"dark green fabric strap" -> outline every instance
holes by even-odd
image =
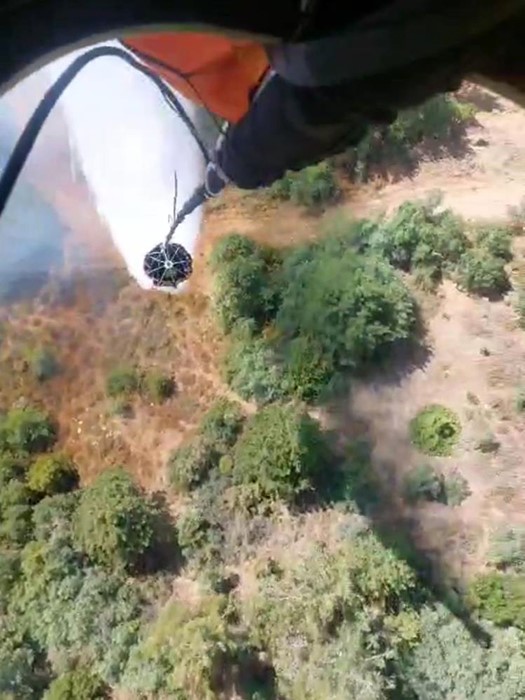
[[[269,57],[275,71],[286,80],[297,86],[309,87],[334,85],[391,71],[463,44],[475,37],[483,34],[515,14],[525,10],[525,0],[398,0],[343,30],[322,39],[294,44],[282,44],[269,49]]]

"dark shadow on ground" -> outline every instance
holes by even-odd
[[[465,122],[452,124],[446,136],[438,135],[423,135],[413,143],[393,141],[388,137],[388,128],[379,129],[374,132],[366,155],[359,160],[356,149],[352,149],[334,159],[334,164],[341,169],[352,182],[361,183],[377,179],[395,183],[414,177],[423,162],[447,159],[462,160],[475,154],[468,133],[468,128],[477,125],[476,119],[472,118]]]

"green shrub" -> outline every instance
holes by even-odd
[[[370,533],[366,532],[327,547],[311,542],[293,564],[283,567],[273,564],[259,578],[257,589],[243,600],[244,617],[256,645],[268,649],[277,674],[278,695],[295,700],[345,700],[349,698],[378,699],[387,697],[386,688],[390,680],[384,654],[394,657],[400,648],[411,647],[417,639],[417,617],[411,613],[409,606],[418,586],[415,576],[406,563]]]
[[[217,465],[221,455],[210,441],[201,436],[196,436],[195,438],[187,442],[173,452],[170,457],[168,463],[169,482],[176,491],[184,493],[192,490],[205,480],[212,468]]]
[[[222,369],[223,377],[232,390],[245,400],[254,400],[259,404],[266,404],[280,399],[287,395],[288,388],[282,369],[279,365],[275,353],[263,338],[254,337],[242,326],[234,332],[227,353],[224,357]]]
[[[11,594],[18,579],[20,574],[20,556],[18,551],[11,550],[0,551],[0,617],[5,615],[10,600]]]
[[[138,373],[134,368],[120,367],[112,370],[109,374],[106,380],[106,393],[112,398],[116,398],[124,396],[129,396],[139,390],[140,382],[140,378]]]
[[[79,476],[76,468],[72,461],[66,456],[59,454],[40,456],[31,466],[28,472],[27,483],[29,488],[36,493],[48,496],[69,491],[74,489],[78,486],[79,480]]]
[[[407,475],[405,479],[405,494],[407,499],[411,502],[415,502],[419,500],[434,501],[442,502],[444,499],[444,481],[443,476],[436,471],[433,467],[427,464],[423,464],[411,470]]]
[[[244,415],[239,405],[233,402],[223,398],[218,400],[206,413],[200,423],[199,432],[205,440],[212,444],[216,450],[224,453],[232,447],[241,431],[244,420]]]
[[[444,484],[444,491],[445,501],[447,505],[454,507],[461,505],[462,502],[472,494],[467,480],[460,474],[456,472],[446,477]]]
[[[471,120],[476,110],[472,105],[458,102],[453,95],[441,94],[431,98],[418,107],[403,110],[388,130],[388,138],[393,141],[406,144],[411,146],[415,145],[425,138],[431,137],[442,141],[450,137],[455,128]]]
[[[459,263],[456,277],[458,285],[468,293],[485,296],[501,295],[510,289],[510,283],[505,268],[505,262],[482,249],[466,251]]]
[[[478,576],[473,583],[470,590],[472,604],[481,616],[500,626],[513,626],[525,629],[525,577],[513,574],[489,573]]]
[[[215,563],[219,560],[222,541],[222,533],[220,529],[213,525],[201,508],[193,506],[187,509],[179,518],[177,522],[178,540],[182,551],[185,557],[189,558],[198,555],[199,559],[200,565],[204,566]]]
[[[42,688],[42,673],[37,664],[37,654],[30,644],[21,636],[12,619],[5,617],[0,617],[0,697],[4,700],[31,700],[40,696]]]
[[[290,200],[296,204],[313,210],[321,206],[332,202],[339,196],[340,192],[331,166],[327,161],[307,167],[296,173],[289,172],[283,178],[272,185],[269,189],[270,195],[277,199],[284,200]]]
[[[220,325],[224,332],[230,333],[236,323],[244,319],[251,319],[257,327],[261,327],[272,314],[276,303],[275,290],[271,283],[269,273],[269,266],[264,251],[254,245],[251,253],[240,256],[230,254],[225,256],[224,250],[228,251],[227,243],[229,239],[223,239],[218,243],[221,247],[218,253],[212,256],[212,263],[214,271],[214,282],[213,297],[215,309]],[[238,237],[234,234],[232,247],[237,249]],[[223,261],[226,256],[227,262]],[[213,262],[218,260],[222,262]]]
[[[27,545],[22,552],[22,576],[10,606],[10,613],[17,622],[18,629],[29,635],[39,649],[47,651],[56,673],[71,668],[81,660],[90,662],[94,671],[109,683],[116,683],[125,665],[131,648],[137,641],[139,621],[143,610],[143,603],[134,583],[123,577],[88,566],[82,556],[75,553],[63,538],[56,537],[47,542],[34,542]]]
[[[53,445],[56,439],[56,431],[47,414],[36,409],[28,408],[16,408],[10,410],[0,425],[0,441],[4,447],[15,452],[31,453],[45,451]]]
[[[26,485],[19,481],[13,480],[0,488],[0,517],[9,507],[30,505],[33,500],[33,495]]]
[[[108,696],[106,688],[100,678],[85,669],[79,668],[64,674],[53,680],[49,687],[43,696],[44,700],[102,700]]]
[[[521,700],[525,686],[525,658],[523,654],[524,635],[517,629],[502,630],[492,627],[487,631],[490,635],[490,644],[483,644],[472,632],[472,627],[454,615],[444,605],[424,606],[420,613],[420,643],[403,656],[398,663],[398,680],[402,682],[404,691],[400,697],[417,698],[428,700],[494,700],[501,698],[507,700]]]
[[[58,374],[60,368],[55,355],[49,348],[37,348],[28,354],[28,360],[31,372],[40,383],[51,379]]]
[[[133,650],[122,681],[122,686],[135,694],[146,694],[156,697],[188,698],[193,697],[203,700],[214,700],[225,689],[222,684],[228,675],[228,664],[239,655],[239,640],[229,628],[227,621],[226,599],[220,596],[213,596],[199,600],[199,604],[190,606],[175,601],[166,606],[156,621],[145,633],[138,646]]]
[[[88,487],[82,490],[74,524],[74,538],[79,549],[87,554],[93,562],[112,569],[120,567],[133,571],[143,569],[145,565],[145,559],[155,544],[156,509],[151,501],[133,482],[129,475],[121,469],[112,469],[103,473]]]
[[[438,282],[444,273],[458,262],[467,249],[468,243],[462,220],[449,210],[437,211],[440,199],[430,198],[426,201],[408,201],[402,204],[388,221],[382,222],[370,238],[370,249],[384,257],[394,266],[406,271],[414,269],[419,275],[423,275],[432,281]]]
[[[330,360],[322,352],[315,340],[300,336],[292,340],[284,350],[284,371],[286,379],[286,384],[290,392],[298,398],[307,401],[312,401],[318,398],[330,383],[334,374],[334,370]]]
[[[174,394],[175,388],[175,384],[172,378],[158,371],[151,371],[146,376],[143,383],[145,389],[148,397],[154,402],[159,404],[162,403],[168,399]]]
[[[490,255],[503,260],[508,261],[512,259],[512,252],[511,248],[512,240],[512,234],[509,229],[501,226],[482,225],[477,228],[476,239],[476,245],[485,251]]]
[[[2,511],[2,517],[0,521],[0,542],[9,546],[23,546],[31,539],[32,533],[32,507],[25,505],[13,505]]]
[[[473,105],[460,102],[452,95],[441,94],[433,97],[417,107],[401,111],[395,121],[386,128],[370,129],[365,137],[361,139],[357,147],[350,149],[347,158],[350,171],[358,181],[367,181],[373,164],[379,164],[384,168],[400,162],[410,164],[421,154],[416,148],[423,140],[430,140],[446,153],[449,140],[458,129],[464,129],[472,119],[476,111]]]
[[[493,539],[489,555],[489,561],[499,569],[504,569],[511,568],[522,572],[525,568],[525,527],[520,526],[499,530]]]
[[[449,456],[457,442],[461,431],[461,425],[459,419],[455,413],[446,407],[438,405],[429,405],[421,411],[412,421],[410,425],[411,438],[414,445],[425,454],[436,456]]]
[[[0,454],[0,488],[2,488],[8,484],[12,480],[22,481],[25,477],[26,471],[26,466],[24,458],[7,453]]]
[[[33,509],[32,517],[34,529],[33,535],[34,539],[45,541],[55,536],[64,537],[69,535],[72,529],[75,511],[78,505],[80,495],[79,491],[70,493],[62,493],[57,495],[47,496],[40,501]]]
[[[359,439],[352,442],[346,449],[346,460],[340,465],[333,479],[326,483],[325,490],[328,500],[343,504],[347,510],[368,514],[370,510],[376,507],[380,501],[380,485],[372,465],[371,456],[371,445],[367,440]]]
[[[243,497],[247,505],[254,505],[259,502],[281,499],[288,501],[292,501],[305,491],[311,489],[322,468],[326,467],[325,460],[327,456],[323,437],[317,423],[295,406],[270,405],[262,409],[248,420],[245,428],[233,450],[234,466],[232,475],[234,483],[242,487]]]
[[[343,241],[327,238],[313,245],[298,249],[285,260],[283,268],[283,300],[276,317],[275,326],[280,338],[291,339],[301,337],[313,339],[322,355],[323,362],[337,369],[355,370],[367,362],[378,358],[396,341],[408,339],[412,334],[415,323],[415,311],[413,299],[400,278],[390,265],[379,259],[359,254],[344,245]]]
[[[212,251],[210,257],[210,263],[213,269],[219,269],[223,266],[241,259],[258,255],[259,249],[257,244],[251,239],[241,234],[233,233],[219,239]]]

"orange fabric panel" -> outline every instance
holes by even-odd
[[[160,33],[156,34],[127,37],[123,41],[131,50],[135,49],[179,70],[189,76],[194,90],[184,79],[150,61],[149,66],[174,88],[193,101],[205,106],[212,112],[231,122],[238,122],[248,110],[252,92],[269,66],[265,50],[261,45],[254,42],[228,39],[217,35],[201,33]]]

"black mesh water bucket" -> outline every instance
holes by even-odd
[[[144,259],[144,271],[148,277],[153,282],[156,287],[170,287],[175,288],[180,284],[189,278],[192,273],[192,257],[183,246],[177,243],[161,243],[148,252]]]

